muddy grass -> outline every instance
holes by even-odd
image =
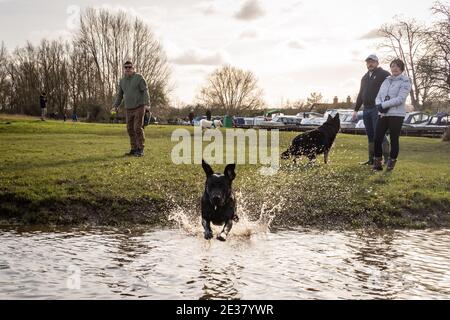
[[[170,212],[173,208],[170,203],[148,199],[141,199],[135,202],[106,199],[99,199],[94,203],[84,203],[80,201],[67,201],[61,202],[55,201],[39,203],[30,203],[23,199],[2,198],[0,209],[1,213],[0,225],[34,225],[57,226],[78,226],[82,225],[97,226],[129,226],[134,225],[167,227],[175,226],[177,222],[169,219]],[[279,211],[273,220],[270,227],[287,227],[300,226],[321,229],[350,229],[369,228],[402,229],[450,228],[450,214],[439,208],[430,208],[427,212],[419,211],[409,211],[405,210],[388,212],[382,211],[344,213],[340,211],[320,212],[307,212],[297,211],[291,209]],[[200,209],[197,216],[193,215],[189,217],[192,221],[200,221]],[[260,216],[256,213],[248,215],[250,219],[258,220]]]

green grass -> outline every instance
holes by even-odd
[[[93,124],[52,121],[41,122],[35,118],[0,116],[0,217],[4,223],[80,224],[85,223],[110,224],[133,223],[167,223],[167,214],[175,207],[183,207],[192,214],[199,214],[199,201],[204,185],[204,175],[200,165],[174,165],[170,156],[174,143],[169,140],[175,126],[151,126],[146,128],[146,157],[132,158],[122,156],[129,148],[125,126],[118,124]],[[294,167],[290,161],[281,161],[282,166],[277,175],[268,178],[258,174],[259,165],[238,165],[235,188],[239,193],[240,211],[255,220],[261,212],[270,215],[270,209],[280,203],[273,225],[297,225],[329,228],[374,226],[396,228],[450,227],[450,144],[439,139],[401,137],[401,150],[398,165],[393,173],[377,173],[356,164],[367,157],[366,137],[339,134],[330,157],[330,163],[325,165],[321,156],[315,166],[307,166],[306,162]],[[281,132],[280,137],[280,153],[285,149],[296,133]],[[223,170],[224,165],[213,165],[214,170]]]

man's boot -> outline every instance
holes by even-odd
[[[397,160],[395,159],[389,159],[388,161],[386,170],[388,171],[392,171],[395,167]]]
[[[361,162],[360,165],[373,165],[374,151],[374,144],[373,142],[368,144],[368,161],[364,162]]]
[[[137,150],[136,149],[132,149],[127,153],[125,153],[125,156],[134,156],[135,155]]]
[[[134,156],[139,157],[143,157],[144,155],[144,150],[143,148],[141,149],[137,149],[136,154],[135,152]]]
[[[388,141],[387,140],[383,142],[382,147],[382,149],[384,161],[385,166],[387,164],[390,157],[390,145]]]
[[[373,170],[378,171],[382,171],[383,169],[382,162],[382,158],[380,157],[381,158],[374,157],[373,168]]]

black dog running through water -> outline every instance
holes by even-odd
[[[339,114],[336,114],[334,118],[329,115],[326,122],[323,125],[316,129],[308,131],[299,135],[293,139],[291,145],[281,156],[282,159],[288,159],[292,156],[295,162],[297,157],[306,156],[311,161],[315,160],[318,154],[324,154],[324,162],[327,163],[329,152],[335,140],[336,136],[340,129],[340,123]]]
[[[217,237],[218,240],[225,241],[233,225],[233,221],[237,222],[239,220],[236,214],[236,202],[234,194],[232,190],[232,181],[236,178],[235,169],[235,164],[228,164],[225,169],[223,174],[214,173],[214,172],[209,164],[202,160],[202,167],[206,174],[205,189],[201,200],[202,220],[202,225],[204,229],[204,237],[208,240],[213,237],[213,232],[211,228],[211,222],[215,225],[224,225],[223,229]]]

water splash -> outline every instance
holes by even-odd
[[[285,202],[284,197],[278,197],[271,192],[266,192],[267,197],[263,197],[266,199],[261,204],[258,213],[258,208],[252,205],[253,202],[241,190],[236,193],[237,205],[237,209],[240,220],[236,225],[238,233],[241,234],[250,236],[257,233],[265,233],[270,231],[270,227],[273,220],[281,211]]]
[[[168,213],[168,220],[174,222],[178,227],[186,232],[191,235],[196,235],[200,234],[203,230],[201,223],[201,216],[200,212],[192,201],[190,205],[184,205],[177,202],[172,198],[169,198],[169,202],[171,203],[171,208]],[[194,201],[196,199],[191,199]]]
[[[270,189],[267,189],[267,196],[259,207],[255,205],[250,196],[246,196],[244,190],[239,190],[235,192],[237,204],[237,214],[240,220],[234,223],[230,235],[237,237],[250,237],[256,234],[269,232],[272,221],[281,211],[286,201],[283,197],[276,197]],[[201,224],[201,212],[199,206],[195,205],[195,201],[201,201],[198,199],[192,199],[193,202],[188,206],[177,203],[174,199],[169,199],[172,204],[168,216],[168,220],[174,222],[180,229],[193,236],[203,236],[203,228]],[[215,235],[222,231],[222,226],[217,226],[211,225]]]

